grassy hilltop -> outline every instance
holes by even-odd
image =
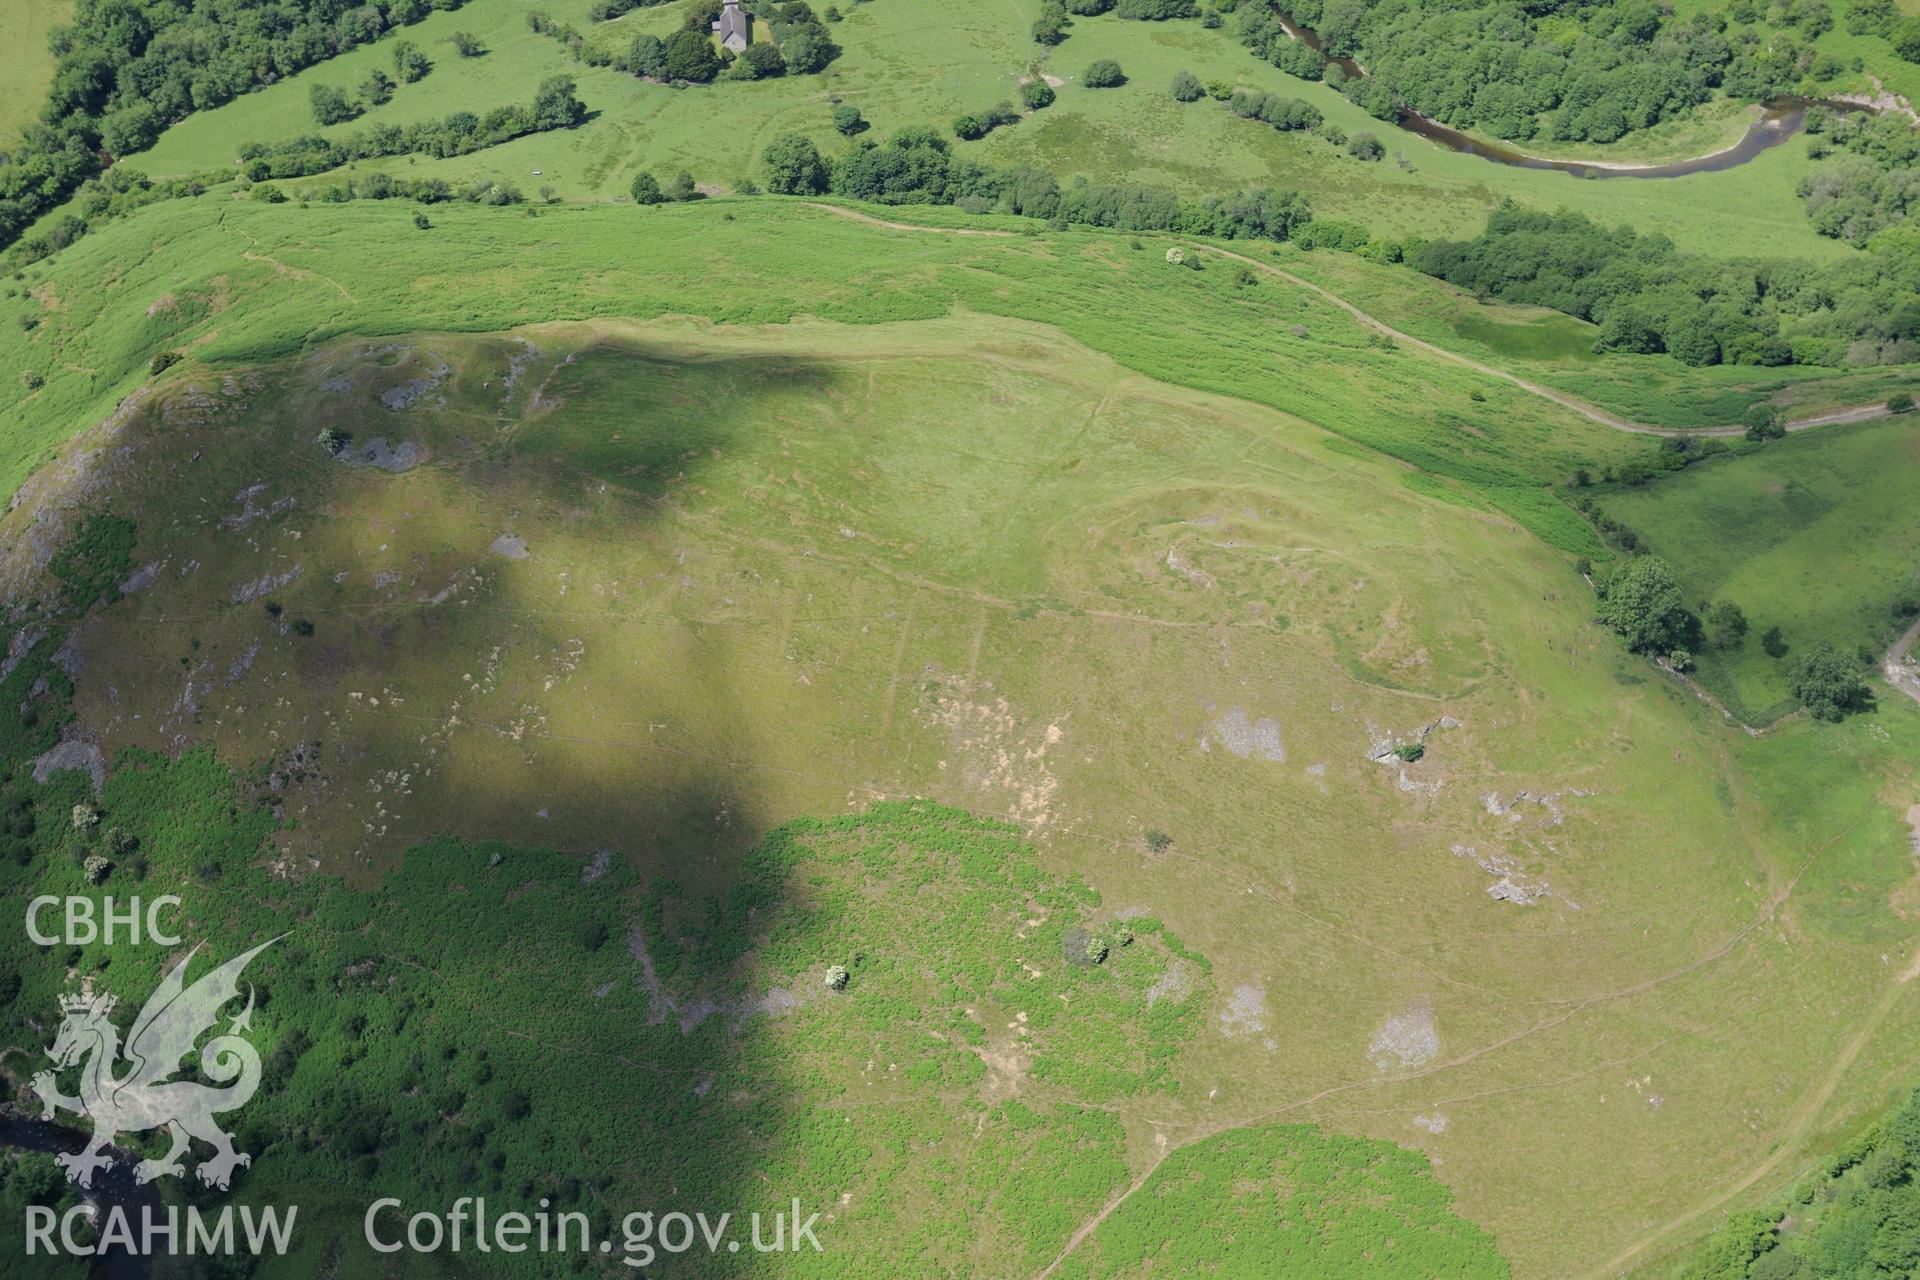
[[[354,91],[408,39],[433,68],[328,137],[524,103],[549,76],[574,76],[588,119],[454,157],[393,156],[272,184],[233,178],[105,213],[0,284],[0,491],[0,895],[180,893],[191,938],[222,958],[284,932],[257,966],[267,1084],[244,1116],[242,1202],[302,1204],[302,1250],[255,1275],[549,1275],[526,1257],[368,1258],[354,1241],[374,1196],[442,1210],[457,1194],[581,1209],[604,1231],[629,1210],[820,1208],[824,1255],[684,1259],[681,1274],[1113,1276],[1203,1273],[1502,1277],[1840,1275],[1850,1242],[1900,1220],[1920,1145],[1906,1136],[1920,1011],[1920,704],[1879,680],[1870,706],[1832,723],[1795,709],[1794,662],[1824,644],[1879,659],[1916,592],[1915,417],[1881,410],[1911,386],[1907,361],[1714,365],[1595,349],[1606,325],[1455,288],[1379,252],[817,196],[753,196],[769,141],[794,131],[841,155],[832,108],[856,104],[881,138],[1013,98],[1030,66],[1061,81],[1054,104],[952,154],[1207,198],[1262,183],[1300,192],[1319,226],[1469,239],[1504,197],[1664,233],[1701,263],[1766,251],[1819,265],[1898,261],[1899,235],[1865,252],[1814,232],[1794,187],[1819,161],[1802,138],[1738,169],[1669,182],[1581,181],[1430,149],[1200,23],[1082,16],[1049,54],[1028,39],[1041,4],[848,3],[825,73],[674,89],[583,59],[504,0],[470,0],[175,123],[128,163],[161,180],[228,169],[242,144],[308,134],[315,84]],[[6,934],[0,1053],[39,1060],[52,1002],[82,975],[137,994],[168,959],[158,950],[35,946]],[[1750,625],[1736,641],[1635,655],[1601,622],[1593,584],[1648,550],[1670,564],[1686,614],[1737,602]],[[1342,129],[1383,134],[1383,161],[1167,92],[1179,69],[1309,100]],[[1721,99],[1592,152],[1665,157],[1736,131],[1745,109]],[[16,1259],[23,1204],[71,1197],[44,1160],[0,1162],[0,1248]],[[679,4],[598,22],[571,0],[544,9],[608,52],[681,24]],[[374,175],[515,183],[517,203],[367,198]],[[685,169],[704,198],[636,208],[633,177]],[[1743,439],[1754,410],[1859,420]],[[1104,56],[1129,80],[1097,91],[1077,77]]]

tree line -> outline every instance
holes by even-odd
[[[193,6],[114,0],[97,0],[77,7],[72,24],[53,32],[56,71],[38,122],[28,126],[11,154],[0,157],[0,248],[15,242],[35,219],[57,205],[113,159],[146,149],[169,126],[192,112],[211,108],[420,19],[435,9],[456,9],[462,0],[391,0],[354,6],[335,0],[206,0]]]
[[[883,204],[953,205],[975,214],[1000,213],[1045,219],[1060,225],[1076,224],[1139,231],[1167,231],[1224,238],[1286,239],[1312,220],[1307,198],[1290,189],[1254,188],[1232,195],[1190,201],[1161,188],[1091,183],[1080,177],[1063,186],[1050,170],[1029,166],[1001,168],[953,155],[948,141],[933,129],[907,128],[880,144],[864,141],[830,162],[807,137],[795,134],[778,137],[763,154],[768,190],[776,194],[809,195],[831,194]]]
[[[587,109],[577,96],[574,80],[558,75],[543,81],[532,103],[525,106],[501,106],[480,117],[467,111],[455,112],[441,120],[405,125],[381,125],[332,140],[313,134],[276,142],[257,142],[244,145],[239,154],[242,173],[252,181],[310,176],[334,169],[350,161],[408,154],[442,157],[460,156],[528,134],[573,126],[585,119]]]

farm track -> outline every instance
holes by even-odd
[[[1672,428],[1637,422],[1614,415],[1572,395],[1532,381],[1406,333],[1391,326],[1334,292],[1274,265],[1216,245],[1187,244],[1188,250],[1213,252],[1312,293],[1348,313],[1361,324],[1386,337],[1452,363],[1509,383],[1608,428],[1632,434],[1663,437],[1726,438],[1743,436],[1745,428],[1737,425],[1696,428]],[[1015,233],[1000,230],[933,227],[887,220],[851,208],[811,201],[810,206],[868,226],[890,230],[970,237],[1012,237]],[[1786,422],[1785,431],[1796,432],[1823,426],[1869,421],[1889,414],[1883,403],[1872,403]]]

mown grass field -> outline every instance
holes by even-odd
[[[1759,722],[1793,709],[1784,674],[1795,653],[1820,640],[1877,653],[1893,635],[1891,605],[1920,593],[1920,510],[1913,501],[1913,478],[1920,469],[1920,425],[1908,416],[1802,434],[1740,457],[1715,459],[1641,489],[1606,495],[1600,504],[1674,563],[1693,601],[1732,599],[1747,613],[1752,629],[1743,643],[1730,652],[1710,651],[1701,656],[1701,678],[1739,713]],[[1766,653],[1762,636],[1777,626],[1787,646],[1780,655]]]
[[[5,0],[0,5],[0,150],[4,150],[17,138],[19,129],[39,116],[52,75],[54,60],[47,41],[53,29],[63,23],[72,10],[71,0]]]
[[[1574,207],[1611,224],[1626,222],[1699,252],[1836,257],[1852,251],[1811,231],[1793,189],[1810,164],[1797,141],[1732,171],[1667,181],[1595,180],[1510,168],[1444,150],[1378,122],[1322,84],[1297,81],[1254,59],[1225,32],[1190,22],[1129,22],[1108,16],[1077,20],[1070,38],[1046,59],[1046,73],[1066,80],[1053,107],[959,149],[999,164],[1036,164],[1070,177],[1164,185],[1189,194],[1224,193],[1258,182],[1306,191],[1320,215],[1355,220],[1386,234],[1470,237],[1503,196],[1547,209]],[[1026,39],[1039,0],[956,6],[928,0],[882,0],[852,8],[832,32],[846,52],[824,75],[676,90],[572,62],[563,45],[527,30],[524,6],[503,0],[476,0],[456,12],[436,14],[404,33],[436,59],[433,73],[360,119],[320,133],[441,117],[459,108],[483,113],[546,74],[573,73],[595,119],[570,134],[528,137],[461,160],[384,160],[375,165],[415,176],[507,178],[531,193],[544,184],[569,199],[622,199],[639,169],[669,175],[683,168],[719,190],[755,174],[766,142],[785,132],[807,133],[829,150],[848,146],[829,125],[835,100],[859,105],[879,136],[912,124],[948,130],[954,117],[1012,97],[1038,50]],[[240,145],[313,131],[306,94],[315,82],[354,89],[373,67],[388,67],[393,35],[214,110],[189,118],[133,163],[157,176],[180,176],[231,165]],[[1177,104],[1166,91],[1175,70],[1306,98],[1349,133],[1370,129],[1388,142],[1386,161],[1363,163],[1322,141],[1239,119],[1217,102]],[[590,24],[585,0],[540,6],[609,49],[621,49],[638,31],[666,32],[678,23],[677,6],[638,10],[609,24]],[[1119,89],[1088,90],[1077,79],[1089,61],[1118,59],[1131,80]],[[478,59],[459,59],[445,39],[455,29],[478,34],[490,51]]]

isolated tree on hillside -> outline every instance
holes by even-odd
[[[651,173],[641,172],[634,178],[631,188],[631,196],[637,205],[656,205],[662,203],[666,198],[658,181]]]
[[[425,54],[410,41],[400,41],[393,47],[393,63],[396,75],[401,83],[413,83],[423,78],[431,69],[432,64]]]
[[[1869,709],[1873,701],[1871,691],[1861,677],[1860,664],[1828,641],[1820,641],[1799,656],[1789,667],[1788,684],[1791,694],[1819,720],[1838,721],[1853,712]]]
[[[865,130],[868,126],[859,108],[851,105],[843,105],[836,108],[832,116],[835,129],[844,136],[851,137]]]
[[[1749,624],[1738,604],[1731,601],[1719,601],[1705,609],[1702,619],[1708,639],[1717,649],[1728,649],[1737,647],[1745,637]]]
[[[382,71],[376,68],[368,76],[359,88],[360,96],[372,105],[383,105],[391,100],[395,91],[395,82]]]
[[[483,55],[487,51],[479,39],[470,33],[462,31],[456,31],[449,36],[449,41],[455,48],[457,53],[464,58],[475,58]]]
[[[315,83],[310,90],[309,96],[313,116],[318,124],[325,126],[343,122],[352,119],[358,112],[339,87]]]
[[[551,129],[569,127],[581,123],[586,117],[586,107],[577,97],[575,81],[561,74],[542,80],[533,102],[532,115],[536,129]]]
[[[1206,95],[1205,85],[1191,72],[1183,69],[1174,75],[1170,88],[1171,95],[1179,102],[1193,102]]]
[[[1125,83],[1126,78],[1119,63],[1111,59],[1100,59],[1089,65],[1083,73],[1082,82],[1087,88],[1099,88],[1116,87]]]
[[[696,183],[690,172],[682,170],[669,182],[664,193],[668,200],[678,202],[691,201],[698,198],[699,194]]]
[[[811,140],[801,135],[789,134],[773,140],[762,157],[767,170],[767,189],[774,194],[815,195],[827,191],[830,171]]]
[[[1633,557],[1618,567],[1605,582],[1599,612],[1601,621],[1622,635],[1631,651],[1644,653],[1665,653],[1681,646],[1689,630],[1690,619],[1679,587],[1667,563],[1656,556]]]
[[[1023,103],[1028,109],[1037,111],[1052,105],[1056,99],[1056,95],[1051,85],[1042,77],[1037,75],[1021,87],[1021,95]]]

